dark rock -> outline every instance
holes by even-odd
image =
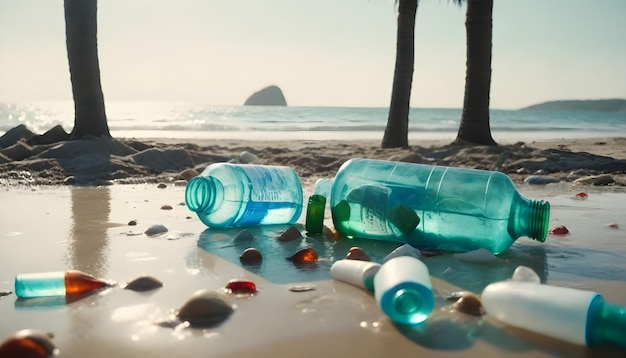
[[[35,145],[50,144],[65,141],[70,141],[70,134],[63,129],[61,125],[57,125],[41,135],[36,135],[31,137],[26,140],[29,145]]]
[[[270,86],[254,93],[245,101],[244,105],[255,105],[278,106],[287,106],[286,100],[281,90],[276,86]]]
[[[5,134],[0,137],[0,148],[5,148],[13,145],[22,139],[27,140],[37,135],[31,131],[24,125],[20,124],[6,132]]]
[[[607,185],[614,184],[615,182],[614,178],[610,175],[606,174],[603,175],[589,176],[582,177],[575,180],[574,183],[579,184],[589,184],[597,186],[603,186]]]
[[[12,160],[20,161],[26,159],[32,155],[32,148],[26,144],[22,141],[18,141],[18,142],[10,146],[0,150],[0,154]]]

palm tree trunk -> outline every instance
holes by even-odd
[[[408,147],[408,129],[411,89],[414,66],[414,40],[415,20],[419,0],[399,0],[398,10],[397,31],[396,58],[394,76],[389,114],[385,131],[382,143],[382,148],[403,147]]]
[[[489,119],[489,110],[492,54],[492,22],[493,0],[468,0],[466,18],[467,54],[465,88],[463,110],[458,133],[455,142],[469,142],[482,145],[497,145],[491,135]]]
[[[71,134],[71,139],[81,139],[87,136],[105,137],[111,137],[108,127],[101,84],[97,48],[97,0],[64,0],[66,31],[66,41],[73,96],[74,100],[75,116],[74,127]]]

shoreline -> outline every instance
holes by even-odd
[[[100,138],[78,141],[58,141],[41,135],[28,138],[16,136],[0,150],[0,186],[10,186],[14,184],[39,185],[100,185],[169,182],[188,179],[200,172],[208,165],[215,162],[237,161],[243,151],[251,152],[258,157],[257,164],[291,166],[305,183],[321,178],[334,176],[341,165],[350,158],[365,158],[500,171],[508,175],[518,185],[532,175],[549,176],[551,181],[608,186],[626,188],[626,137],[601,137],[568,139],[554,138],[523,142],[515,140],[501,141],[498,146],[483,146],[467,144],[454,144],[448,139],[409,139],[409,148],[381,148],[381,139],[312,139],[302,140],[294,138],[272,139],[261,133],[255,138],[234,139],[216,138],[170,138],[158,137],[126,138]]]

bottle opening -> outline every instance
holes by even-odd
[[[541,200],[531,202],[530,222],[529,233],[529,237],[538,241],[544,242],[547,236],[549,224],[550,210],[550,206],[549,202]]]
[[[216,187],[219,181],[211,177],[202,177],[198,176],[189,180],[186,187],[185,194],[185,203],[190,210],[196,212],[202,212],[209,211],[213,206],[216,201],[217,192]]]
[[[396,293],[395,306],[398,312],[403,313],[401,314],[409,315],[419,311],[421,308],[421,302],[420,297],[415,293],[410,290],[402,289]]]

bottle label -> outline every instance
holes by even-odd
[[[276,210],[289,205],[292,190],[290,190],[289,181],[284,170],[280,168],[256,166],[249,166],[239,166],[238,168],[243,171],[248,178],[250,183],[250,201],[247,202],[244,212],[237,221],[237,225],[245,226],[256,225],[262,222],[270,210]]]

